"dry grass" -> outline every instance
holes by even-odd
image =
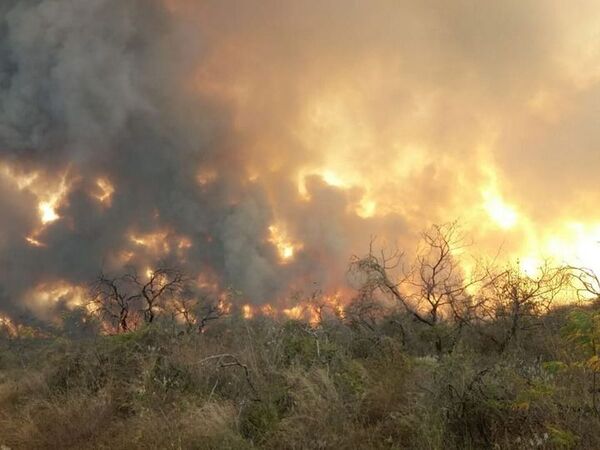
[[[307,323],[279,323],[263,319],[244,321],[232,316],[216,322],[202,335],[181,334],[171,326],[158,324],[126,335],[98,337],[89,340],[47,339],[43,341],[12,342],[0,351],[0,444],[13,449],[170,449],[321,449],[562,448],[600,449],[600,418],[592,411],[589,371],[579,363],[579,355],[560,334],[561,321],[549,328],[536,327],[536,336],[500,355],[484,351],[476,333],[466,333],[453,352],[440,356],[427,355],[427,342],[407,345],[385,319],[376,330],[368,330],[336,321],[309,331]],[[412,336],[427,336],[415,329]],[[209,358],[221,354],[234,356]]]

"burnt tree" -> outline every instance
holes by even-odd
[[[132,270],[122,275],[110,277],[102,272],[92,285],[90,295],[90,308],[102,318],[110,323],[120,332],[128,332],[132,327],[132,323],[137,321],[141,318],[147,323],[153,323],[158,311],[164,309],[167,302],[175,299],[182,291],[186,282],[184,275],[180,270],[162,267],[147,274],[145,279]]]

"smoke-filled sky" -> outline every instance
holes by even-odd
[[[182,265],[203,283],[236,288],[251,303],[273,302],[298,289],[336,290],[344,285],[349,256],[366,252],[372,235],[410,250],[419,231],[431,224],[459,219],[475,243],[472,252],[502,250],[502,256],[533,267],[544,256],[600,269],[600,187],[600,8],[596,0],[505,0],[497,3],[474,0],[319,0],[291,1],[161,0],[1,0],[0,15],[0,310],[8,314],[29,312],[44,318],[55,306],[65,304],[102,270],[116,272],[129,264],[143,270],[161,263]]]

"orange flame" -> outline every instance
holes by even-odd
[[[115,191],[115,189],[108,179],[101,177],[96,180],[96,184],[98,191],[92,194],[102,205],[110,207],[112,202],[112,198]]]
[[[291,241],[287,234],[280,225],[272,225],[268,227],[270,234],[268,241],[275,246],[277,250],[282,263],[286,263],[290,261],[294,258],[295,253],[303,248],[303,244],[298,242]]]
[[[254,311],[251,305],[247,304],[246,304],[242,306],[242,312],[244,319],[250,319],[254,317]]]

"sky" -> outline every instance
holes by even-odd
[[[308,0],[300,2],[206,0],[3,0],[0,11],[0,312],[10,315],[27,314],[44,320],[82,300],[87,285],[102,271],[119,274],[128,265],[143,271],[165,264],[182,266],[203,285],[237,289],[248,303],[258,305],[277,301],[297,290],[335,291],[346,287],[349,257],[366,253],[370,240],[412,251],[420,231],[433,224],[458,220],[472,242],[469,253],[496,255],[532,271],[545,258],[600,269],[600,193],[597,178],[600,167],[600,6],[593,0],[507,0],[500,2],[456,0],[395,1]]]

